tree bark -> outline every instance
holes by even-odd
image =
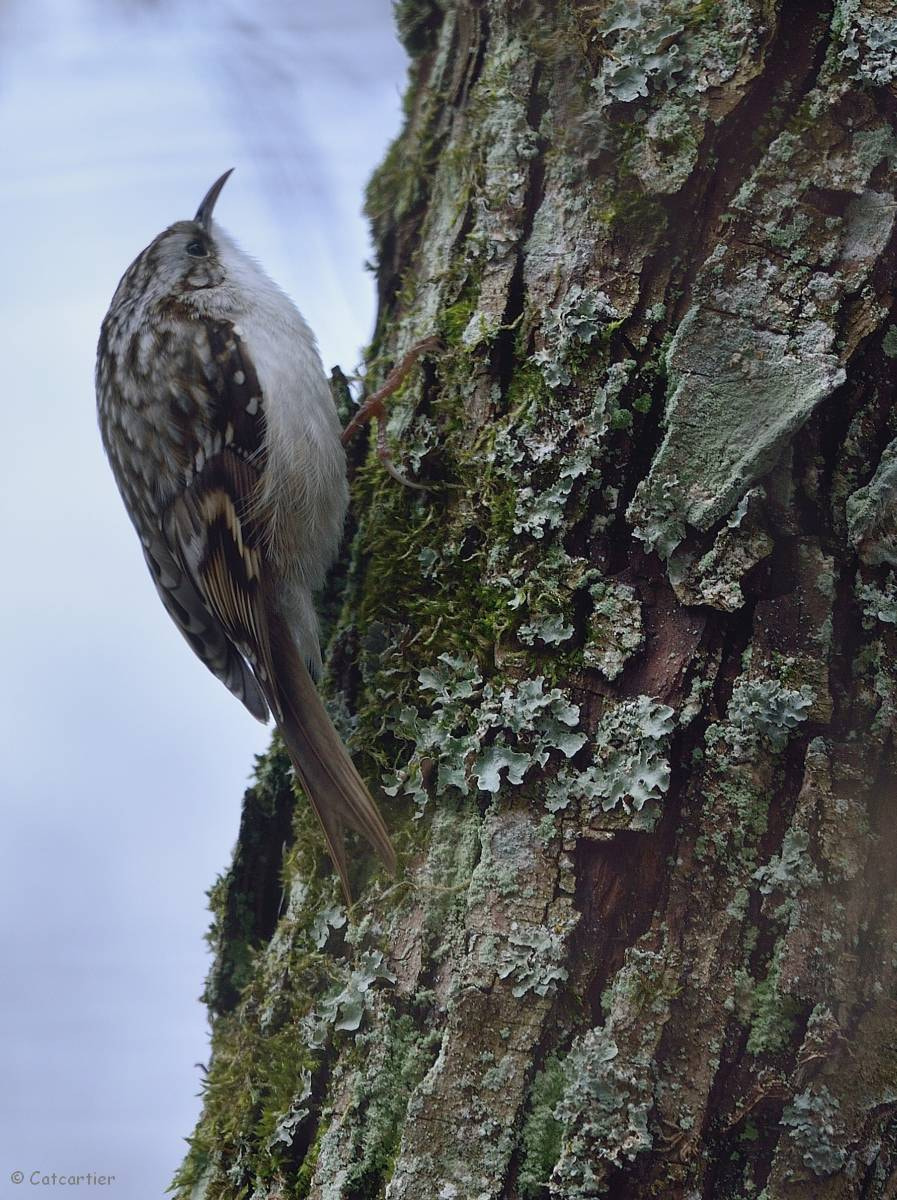
[[[307,804],[295,798],[280,746],[258,763],[232,868],[213,890],[212,1050],[202,1115],[174,1191],[180,1197],[459,1200],[656,1197],[784,1200],[897,1197],[897,930],[894,747],[897,634],[897,417],[893,411],[897,10],[889,0],[616,0],[400,0],[396,14],[413,59],[405,128],[368,189],[378,255],[380,314],[369,376],[375,380],[418,339],[439,333],[445,349],[424,359],[396,396],[388,429],[398,466],[427,490],[402,488],[363,446],[353,461],[354,526],[327,601],[330,697],[359,767],[381,792],[403,869],[392,882],[360,844],[352,854],[357,903],[347,919]]]

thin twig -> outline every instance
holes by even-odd
[[[442,344],[438,337],[432,336],[417,343],[409,349],[400,362],[390,373],[381,388],[365,400],[341,434],[342,445],[346,446],[355,433],[373,418],[378,420],[377,445],[377,454],[387,473],[404,486],[418,490],[427,491],[426,486],[407,479],[394,465],[386,438],[385,421],[386,417],[385,400],[399,388],[411,369],[423,354],[440,349]]]

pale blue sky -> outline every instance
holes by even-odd
[[[364,183],[398,128],[406,58],[394,35],[390,0],[221,0],[0,0],[0,218],[5,231],[0,298],[6,449],[0,487],[6,562],[0,605],[6,647],[0,714],[0,780],[4,833],[0,846],[0,917],[5,981],[0,997],[4,1083],[0,1092],[0,1196],[22,1194],[8,1182],[13,1170],[33,1171],[116,1175],[111,1188],[66,1188],[66,1196],[150,1200],[166,1188],[197,1114],[198,1061],[207,1058],[205,1015],[197,1000],[207,967],[205,891],[228,862],[253,757],[269,736],[192,656],[160,605],[101,452],[94,414],[93,367],[98,327],[121,273],[162,226],[191,215],[208,186],[227,167],[236,167],[215,216],[294,298],[319,336],[325,363],[352,370],[373,325],[373,279],[362,267],[371,252],[360,212]]]

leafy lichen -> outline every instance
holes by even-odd
[[[391,1176],[410,1097],[438,1053],[440,1037],[437,1030],[422,1032],[408,1014],[400,1015],[389,1006],[380,1013],[376,1030],[356,1036],[355,1047],[358,1062],[348,1103],[338,1123],[332,1123],[320,1146],[318,1177],[339,1182],[340,1194],[376,1195]]]
[[[846,1149],[838,1142],[843,1135],[837,1119],[841,1103],[822,1085],[815,1090],[809,1088],[795,1097],[792,1103],[784,1109],[781,1120],[803,1162],[818,1177],[833,1175],[842,1168],[846,1160]]]
[[[780,892],[787,896],[793,897],[806,887],[819,885],[821,876],[808,852],[810,840],[806,830],[792,828],[785,832],[780,853],[772,857],[769,862],[755,871],[754,878],[758,883],[761,894],[768,895],[774,892]]]
[[[593,764],[580,771],[567,767],[562,768],[546,788],[546,804],[551,812],[565,808],[574,800],[584,801],[586,823],[598,815],[618,808],[629,817],[633,828],[651,829],[657,817],[660,802],[669,785],[670,769],[667,753],[670,738],[675,727],[675,711],[645,695],[613,705],[603,716],[592,738]]]
[[[897,566],[897,441],[893,441],[885,449],[872,479],[848,498],[846,510],[849,539],[862,560],[869,565],[887,564]]]
[[[736,684],[729,703],[728,716],[732,733],[732,751],[736,760],[747,761],[756,755],[762,742],[776,752],[784,750],[790,736],[800,723],[806,720],[814,699],[814,692],[805,684],[798,690],[784,687],[778,679],[741,679]]]
[[[584,665],[598,670],[609,680],[614,680],[621,674],[627,661],[643,646],[645,636],[640,602],[634,589],[628,585],[607,580],[597,580],[588,588],[593,601],[593,609],[589,624],[589,631],[583,654]]]
[[[542,349],[533,354],[532,361],[539,366],[549,387],[554,389],[572,383],[572,374],[568,364],[571,354],[576,348],[588,346],[615,322],[619,321],[619,313],[603,291],[585,291],[581,286],[574,284],[556,309],[549,310],[543,318],[542,333],[545,343]]]
[[[603,1191],[602,1181],[595,1170],[606,1163],[619,1167],[652,1147],[653,1141],[648,1128],[648,1116],[654,1099],[649,1079],[636,1065],[621,1060],[618,1046],[611,1033],[603,1026],[590,1030],[577,1040],[563,1064],[565,1083],[563,1095],[554,1113],[564,1127],[565,1151],[554,1172],[552,1187],[555,1192],[573,1200],[589,1200]]]
[[[832,21],[833,39],[832,57],[837,59],[846,70],[850,77],[864,84],[875,86],[887,86],[897,79],[897,17],[878,11],[873,11],[860,0],[837,0]]]
[[[866,584],[858,584],[856,591],[863,608],[864,622],[867,628],[872,628],[876,622],[888,625],[897,625],[897,578],[893,570],[889,569],[881,586],[872,583]]]
[[[557,983],[567,979],[567,968],[563,965],[566,958],[566,931],[556,932],[542,925],[522,925],[515,921],[511,926],[507,941],[502,949],[497,972],[500,979],[513,978],[512,995],[519,998],[531,990],[542,997],[556,990]]]
[[[395,735],[414,744],[413,751],[395,779],[383,789],[393,796],[401,790],[422,806],[427,800],[425,773],[431,776],[435,767],[435,793],[441,795],[451,788],[466,796],[474,783],[479,791],[498,793],[503,781],[518,786],[531,766],[545,767],[552,749],[569,758],[585,745],[586,736],[574,731],[579,721],[579,710],[559,689],[546,689],[543,676],[504,685],[484,680],[474,662],[441,654],[437,666],[420,671],[418,680],[422,693],[431,695],[432,705],[429,715],[407,706],[399,710],[391,729]]]

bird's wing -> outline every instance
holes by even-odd
[[[273,695],[269,686],[273,676],[267,620],[268,584],[263,567],[263,528],[256,514],[260,477],[264,464],[264,415],[261,388],[247,349],[228,322],[208,320],[197,322],[191,351],[178,365],[178,386],[171,403],[171,420],[181,444],[185,485],[163,514],[160,546],[150,547],[147,557],[167,609],[206,665],[238,696],[252,713],[264,719]]]
[[[262,535],[250,512],[257,496],[257,473],[227,447],[208,461],[170,507],[163,522],[166,536],[207,608],[252,669],[267,700],[277,709],[268,625],[269,585],[264,569]]]
[[[217,616],[213,614],[181,564],[174,556],[165,535],[151,538],[144,548],[144,554],[158,592],[167,611],[195,653],[212,672],[246,707],[261,722],[269,718],[268,706],[251,668],[226,632]]]

